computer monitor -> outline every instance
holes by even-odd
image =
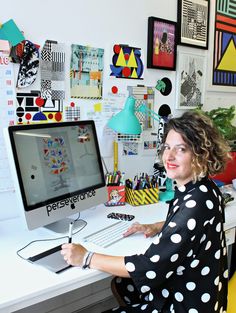
[[[63,233],[68,231],[70,221],[66,218],[84,210],[97,205],[103,203],[107,200],[107,196],[102,163],[94,121],[89,120],[83,121],[9,126],[7,130],[8,143],[10,162],[13,166],[13,174],[16,190],[27,227],[31,230],[42,226],[46,226],[54,231]]]

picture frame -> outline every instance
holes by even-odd
[[[210,5],[210,0],[178,0],[178,15],[177,19],[179,27],[178,32],[178,44],[182,45],[191,46],[197,48],[204,49],[208,49],[209,33],[209,27]]]
[[[178,51],[178,62],[177,66],[176,87],[176,92],[177,96],[176,99],[176,109],[193,109],[198,107],[202,107],[204,103],[205,87],[206,56],[205,55],[192,52]]]
[[[234,64],[232,61],[236,59],[236,52],[234,47],[236,44],[236,30],[235,25],[236,19],[231,17],[230,7],[224,6],[222,11],[222,0],[216,0],[211,3],[211,11],[212,13],[210,19],[210,25],[212,25],[209,35],[209,47],[207,73],[207,90],[217,92],[225,92],[230,93],[235,92],[236,82],[236,70]]]
[[[174,71],[176,69],[177,37],[177,23],[172,21],[155,17],[148,17],[148,38],[147,43],[148,41],[147,48],[147,68],[152,68],[159,69],[170,70]]]

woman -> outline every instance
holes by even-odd
[[[74,244],[63,244],[62,249],[62,254],[69,264],[76,266],[84,265],[94,269],[105,271],[117,276],[113,281],[113,288],[121,306],[108,312],[150,312],[201,313],[226,312],[228,275],[227,264],[227,252],[223,228],[224,216],[222,197],[220,191],[208,176],[223,171],[228,157],[229,148],[209,119],[199,113],[188,111],[180,117],[171,119],[167,124],[163,140],[162,159],[168,177],[176,181],[177,185],[174,198],[170,204],[168,214],[165,222],[148,225],[135,224],[128,229],[125,235],[127,236],[138,231],[142,232],[147,236],[155,236],[151,245],[144,254],[121,257],[89,253],[83,246]]]

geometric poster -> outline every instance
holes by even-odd
[[[114,54],[112,58],[112,64],[110,64],[111,74],[109,75],[117,78],[136,79],[143,79],[141,77],[143,73],[144,68],[143,63],[141,59],[141,50],[140,48],[132,47],[125,45],[120,44],[116,44],[113,46],[113,50]]]
[[[43,99],[41,96],[40,91],[35,90],[30,92],[20,93],[20,92],[16,94],[16,124],[25,124],[45,122],[61,122],[63,119],[62,113],[63,109],[63,99],[49,99],[51,98]]]
[[[216,0],[215,15],[215,34],[213,59],[212,70],[212,85],[219,86],[236,87],[236,1],[232,0]],[[232,87],[232,92],[235,91]]]
[[[71,44],[71,52],[70,75],[70,88],[71,98],[96,99],[102,99],[103,71],[103,61],[104,49]]]

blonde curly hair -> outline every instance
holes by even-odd
[[[173,130],[179,133],[192,152],[194,157],[193,156],[192,166],[194,181],[200,180],[203,177],[208,175],[213,176],[225,170],[227,162],[230,158],[230,153],[229,155],[230,148],[226,141],[214,125],[211,119],[199,112],[189,110],[180,117],[170,119],[165,128],[163,139],[163,144],[170,130]],[[161,155],[163,154],[163,150],[161,148]]]

